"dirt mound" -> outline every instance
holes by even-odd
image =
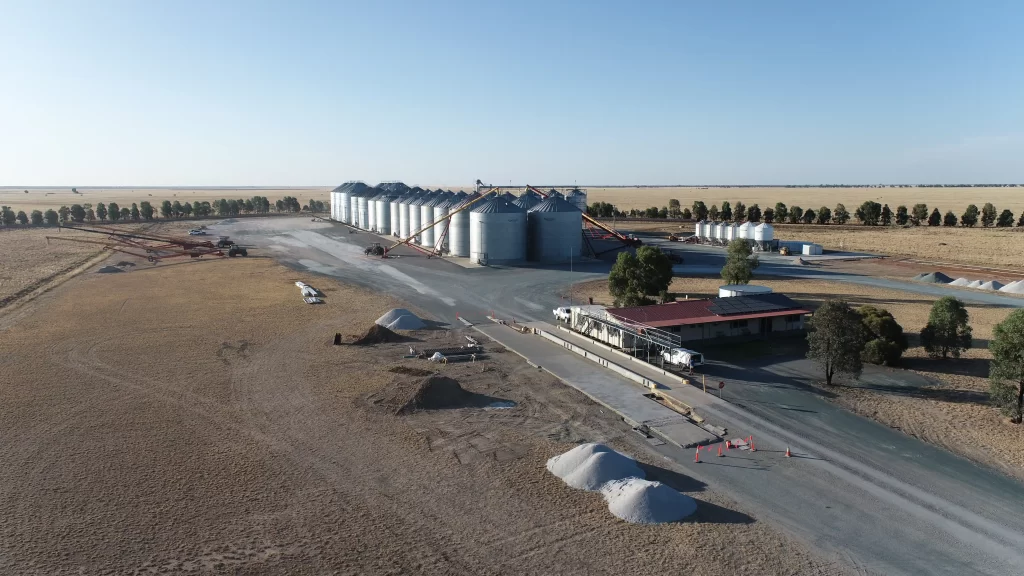
[[[122,269],[115,266],[105,266],[97,270],[97,273],[104,273],[102,274],[111,273],[120,273],[124,271]]]
[[[914,280],[919,282],[930,283],[946,284],[950,283],[953,279],[946,275],[940,272],[933,272],[931,273],[921,274],[914,277]]]
[[[426,378],[414,381],[404,380],[396,382],[370,397],[370,403],[397,415],[406,414],[421,410],[434,410],[467,407],[475,405],[476,395],[462,388],[456,380],[445,376],[433,375]]]
[[[365,334],[350,344],[363,346],[384,343],[394,343],[408,341],[407,337],[400,335],[385,327],[375,323]]]

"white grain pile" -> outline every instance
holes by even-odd
[[[600,490],[603,485],[614,480],[620,480],[631,477],[644,478],[644,473],[633,459],[615,451],[602,444],[590,443],[580,445],[561,455],[551,458],[547,463],[547,468],[551,473],[560,478],[569,486],[580,489],[594,491]]]
[[[426,328],[426,324],[414,314],[406,309],[401,308],[397,308],[389,311],[376,320],[376,324],[383,326],[391,330],[417,330]]]
[[[992,291],[997,291],[1003,287],[1003,284],[994,280],[990,280],[992,281],[985,282],[979,286],[979,289],[987,290]]]
[[[983,280],[975,280],[970,282],[970,283],[965,286],[968,288],[978,288],[983,284]]]
[[[650,524],[678,521],[696,512],[697,504],[693,499],[659,482],[635,478],[607,482],[601,490],[612,514],[628,522]]]
[[[951,286],[955,286],[962,287],[967,286],[971,281],[965,278],[959,278],[949,283]]]
[[[1019,280],[1006,285],[999,289],[999,291],[1004,293],[1019,294],[1024,294],[1024,280]]]

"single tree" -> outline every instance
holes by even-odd
[[[833,212],[833,222],[841,225],[847,223],[850,218],[850,214],[842,203],[838,203]]]
[[[690,220],[692,219],[693,215],[690,208],[684,208],[682,211],[681,215],[683,219]]]
[[[662,207],[658,212],[658,218],[663,219],[667,219],[669,215],[667,207]],[[318,203],[313,211],[316,212],[323,212],[323,203]],[[248,212],[252,212],[252,207],[249,203],[250,201],[246,200],[246,208]]]
[[[1013,212],[1005,208],[1000,214],[997,220],[996,225],[998,227],[1013,227]]]
[[[183,215],[183,210],[180,201],[175,200],[172,205],[172,213],[175,218],[179,218]]]
[[[720,213],[722,221],[733,221],[733,210],[729,201],[723,201]]]
[[[812,209],[807,209],[803,214],[801,220],[804,224],[811,224],[815,221],[816,215],[815,211]]]
[[[713,204],[709,210],[708,215],[712,221],[718,221],[720,217],[720,212],[718,206]]]
[[[747,209],[743,202],[737,201],[734,208],[735,220],[738,222],[743,222],[747,217]]]
[[[885,226],[891,225],[892,221],[892,212],[887,203],[881,208],[880,219],[880,223]]]
[[[669,211],[675,218],[679,215],[681,211],[680,203],[678,199],[670,199],[668,205]],[[254,207],[258,210],[259,206],[259,202],[253,202]]]
[[[989,370],[990,388],[992,400],[1014,423],[1020,424],[1024,415],[1024,309],[1017,309],[1004,320],[995,326],[989,346],[993,359]]]
[[[902,354],[908,347],[908,342],[902,328],[896,321],[893,315],[886,310],[873,306],[863,306],[857,310],[865,327],[866,342],[862,357],[864,361],[874,364],[884,364],[892,366],[898,363]]]
[[[134,221],[140,220],[141,212],[137,204],[132,202],[130,210],[130,218]]]
[[[69,207],[63,204],[57,211],[59,218],[60,223],[68,223],[71,218],[71,211]]]
[[[945,296],[934,303],[930,313],[928,322],[920,334],[922,345],[931,358],[946,358],[951,355],[955,358],[959,358],[962,352],[970,348],[972,341],[972,330],[969,324],[969,314],[963,302],[951,296]]]
[[[192,213],[198,217],[203,216],[203,204],[198,201],[194,201],[192,205]]]
[[[184,202],[182,205],[183,214],[187,217],[191,216],[193,212],[193,205],[188,202]]]
[[[992,226],[995,222],[997,214],[996,209],[992,203],[985,203],[981,210],[981,221],[983,226],[988,227]]]
[[[33,226],[41,226],[44,222],[44,217],[43,213],[39,210],[33,210],[30,216],[30,221]]]
[[[762,218],[765,223],[773,223],[775,220],[775,213],[773,208],[766,208],[763,213]]]
[[[750,222],[761,222],[761,210],[758,204],[753,204],[748,208],[747,213],[747,220]],[[1024,215],[1021,216],[1024,218]]]
[[[914,205],[911,212],[910,222],[915,226],[919,226],[926,221],[929,213],[927,209],[927,205],[923,203],[919,203]]]
[[[1024,212],[1023,210],[1018,220],[1017,225],[1019,227],[1024,227]]]
[[[703,201],[694,201],[691,208],[693,216],[698,220],[706,220],[708,216],[708,209]]]
[[[775,220],[780,223],[784,223],[787,219],[789,214],[786,204],[781,202],[777,202],[774,207],[773,212]]]
[[[803,216],[803,209],[799,206],[793,205],[789,210],[788,218],[789,222],[795,224],[800,222]]]
[[[976,225],[978,221],[979,211],[976,205],[970,204],[961,217],[961,225],[967,227],[972,227]]]
[[[147,221],[152,220],[154,214],[154,210],[150,202],[146,201],[142,201],[139,205],[139,209],[140,215],[143,219]]]
[[[830,208],[823,206],[819,208],[817,215],[817,224],[828,224],[832,218],[832,214]]]
[[[216,210],[218,216],[229,216],[229,207],[228,203],[226,199],[221,199],[216,202]],[[278,212],[284,211],[283,210],[284,203],[283,200],[277,200],[276,205]]]
[[[171,202],[168,200],[163,200],[160,206],[160,213],[162,218],[167,219],[171,218],[173,214],[173,210]]]
[[[107,206],[103,203],[98,203],[96,207],[96,215],[101,221],[105,221],[107,217]]]
[[[860,316],[843,300],[829,300],[816,310],[808,324],[808,348],[807,357],[815,361],[824,371],[826,384],[831,385],[835,374],[847,374],[858,378],[862,369],[862,360],[861,356],[865,346],[865,330]]]
[[[129,208],[128,207],[124,207],[120,209],[120,220],[125,221],[127,221],[131,216],[131,212]]]
[[[95,213],[93,209],[93,208],[90,207],[85,209],[86,215],[86,220],[90,222],[94,222],[96,219]]]
[[[46,224],[50,226],[56,226],[59,222],[59,214],[52,209],[49,209],[45,212],[44,217]]]
[[[855,210],[855,215],[862,224],[870,226],[877,226],[881,215],[882,207],[879,203],[870,200],[864,202],[860,207]]]
[[[121,213],[120,208],[117,203],[112,202],[108,204],[108,216],[111,221],[118,221],[121,217]]]
[[[957,225],[957,218],[955,214],[949,209],[943,218],[943,225],[949,227],[953,227]]]
[[[928,219],[928,226],[939,226],[942,222],[942,216],[938,209],[934,208]]]
[[[28,222],[28,217],[24,211],[18,211],[18,212],[16,216],[17,221],[22,225],[26,225]]]
[[[658,295],[667,290],[672,278],[672,263],[659,248],[648,246],[641,246],[634,255],[628,252],[620,253],[609,275],[609,290],[615,301],[615,306],[633,306],[650,304],[654,302],[648,296]]]
[[[756,256],[752,256],[752,249],[747,240],[738,238],[731,241],[728,245],[726,262],[721,272],[721,276],[726,284],[748,284],[752,278],[753,272],[760,264]]]
[[[86,216],[85,209],[79,204],[73,204],[70,208],[70,215],[73,222],[79,223],[84,221]]]
[[[903,205],[899,205],[896,211],[896,216],[895,220],[897,225],[902,226],[906,225],[908,221],[909,217],[907,207]]]
[[[9,206],[2,206],[0,209],[0,222],[2,222],[4,226],[10,226],[14,225],[17,219],[16,214]]]

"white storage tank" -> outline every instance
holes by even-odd
[[[391,235],[391,211],[392,202],[396,197],[392,192],[378,196],[376,203],[376,218],[375,220],[377,232],[382,235]]]
[[[349,196],[349,224],[354,226],[359,227],[358,215],[359,211],[358,200],[358,194],[350,191]]]
[[[723,234],[723,240],[729,242],[737,238],[737,227],[734,223],[722,224]]]
[[[378,193],[367,198],[367,224],[366,229],[370,231],[376,231],[377,199],[383,193]]]
[[[448,237],[446,234],[446,228],[448,224],[446,217],[452,205],[465,195],[460,196],[449,191],[445,193],[434,202],[431,207],[432,211],[431,220],[437,223],[431,228],[431,247],[437,247],[443,251],[448,246]],[[441,246],[437,245],[444,237]]]
[[[721,298],[739,296],[746,296],[762,294],[768,294],[772,292],[771,288],[763,286],[751,285],[724,285],[719,287],[719,297]]]
[[[753,239],[753,233],[754,225],[749,222],[744,222],[738,226],[738,238],[747,239]]]
[[[706,238],[705,222],[702,220],[695,223],[695,235],[700,241]]]
[[[400,221],[399,209],[400,207],[399,202],[404,195],[392,199],[388,202],[390,215],[388,235],[389,234],[393,236],[398,236]]]
[[[369,199],[375,194],[375,190],[369,189],[357,196],[357,205],[358,209],[357,218],[357,226],[364,230],[369,229],[369,211],[368,207]]]
[[[470,257],[470,211],[472,207],[468,209],[462,210],[452,215],[450,219],[451,221],[449,228],[449,246],[451,255],[459,257]],[[464,200],[450,210],[453,212],[458,208],[480,198],[480,194],[475,192],[467,196]],[[481,199],[477,204],[486,201]]]
[[[422,226],[422,217],[421,207],[423,203],[428,201],[433,197],[433,192],[425,192],[414,197],[409,203],[409,230],[408,237],[420,238],[419,230]]]
[[[525,211],[500,196],[482,200],[473,207],[470,214],[470,260],[485,264],[495,264],[523,262],[526,258],[527,216]]]
[[[444,202],[449,197],[447,192],[435,192],[432,198],[426,201],[420,206],[421,216],[421,225],[427,227],[420,235],[420,245],[426,247],[433,247],[435,238],[434,230],[436,226],[428,226],[434,221],[433,214],[433,208],[437,205]]]
[[[582,213],[578,207],[561,198],[551,197],[533,207],[527,214],[528,231],[527,258],[532,261],[551,263],[560,263],[579,258],[582,248]]]
[[[411,191],[410,193],[404,196],[399,202],[399,237],[403,239],[408,238],[410,230],[409,226],[410,210],[410,203],[416,198],[418,193]]]
[[[804,244],[802,248],[802,255],[821,255],[823,251],[822,246],[817,244]]]
[[[758,242],[771,242],[774,238],[774,231],[772,225],[765,223],[759,223],[754,229],[754,234],[753,239]]]
[[[719,222],[713,222],[711,225],[712,234],[712,238],[716,240],[722,240],[724,236],[723,235],[723,224]]]

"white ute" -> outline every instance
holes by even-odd
[[[560,307],[553,310],[554,317],[558,320],[564,322],[568,323],[571,318],[571,313],[570,308],[566,307]]]
[[[704,359],[702,354],[688,349],[680,348],[673,348],[663,352],[664,362],[677,366],[690,368],[704,364]]]

